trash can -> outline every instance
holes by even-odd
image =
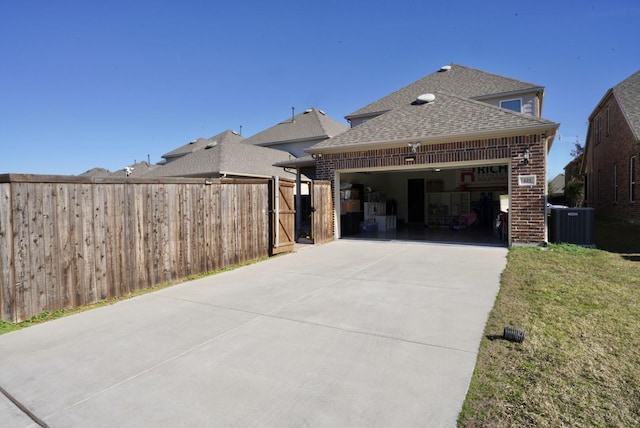
[[[549,230],[550,236],[549,241],[555,243],[567,243],[591,247],[595,247],[594,240],[594,208],[554,208],[550,209]]]

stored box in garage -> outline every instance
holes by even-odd
[[[594,246],[594,212],[593,208],[551,208],[549,228],[550,236],[550,242],[557,243],[568,243],[586,246]]]

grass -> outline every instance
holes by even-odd
[[[268,259],[269,257],[262,258],[241,263],[219,270],[190,275],[183,279],[167,282],[137,291],[115,298],[100,301],[90,305],[69,309],[64,309],[53,312],[43,312],[27,320],[16,323],[12,323],[0,320],[0,335],[32,326],[41,323],[95,308],[109,305],[141,295],[150,293],[180,283],[187,281],[194,280],[236,269],[240,267],[250,265]]]
[[[501,288],[487,324],[469,390],[458,421],[459,427],[562,426],[581,427],[640,426],[640,303],[640,226],[597,220],[595,238],[599,250],[570,245],[550,245],[545,248],[518,247],[510,249],[507,266],[502,277]],[[522,344],[495,339],[508,326],[524,331],[526,336]]]

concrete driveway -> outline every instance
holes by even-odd
[[[454,426],[469,384],[486,320],[499,288],[499,277],[506,263],[507,249],[498,247],[397,242],[340,240],[107,306],[0,336],[0,387],[25,409],[21,409],[0,393],[0,425],[11,427],[38,427],[28,412],[50,427],[302,427],[439,427]]]

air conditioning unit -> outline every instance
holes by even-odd
[[[555,243],[567,243],[591,247],[595,247],[594,240],[594,208],[551,208],[549,222],[549,232],[550,234],[549,241]]]

